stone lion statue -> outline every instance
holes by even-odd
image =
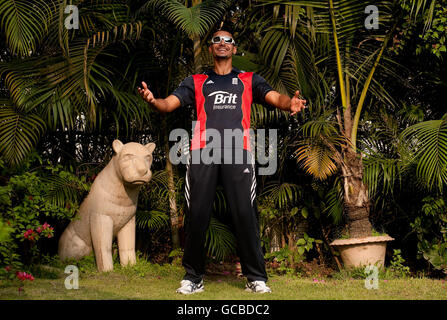
[[[123,266],[136,263],[135,248],[135,215],[140,187],[151,179],[152,175],[150,169],[152,162],[152,154],[155,148],[155,143],[150,143],[144,146],[138,143],[132,142],[125,144],[116,139],[112,144],[115,154],[107,165],[98,175],[92,184],[90,192],[81,204],[75,217],[64,231],[59,241],[58,253],[61,260],[69,258],[80,259],[94,251],[97,265],[99,271],[113,271],[112,246],[113,237],[117,237],[120,262]]]

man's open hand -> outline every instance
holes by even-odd
[[[306,100],[300,99],[299,96],[299,91],[296,91],[295,95],[294,96],[291,100],[290,111],[292,116],[304,109],[306,106],[305,107]]]
[[[143,89],[139,87],[138,86],[138,91],[139,93],[146,102],[153,104],[155,101],[155,99],[152,93],[148,88],[146,83],[143,81],[142,83]]]

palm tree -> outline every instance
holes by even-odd
[[[267,65],[261,73],[280,90],[290,94],[299,89],[310,103],[309,108],[313,118],[298,129],[302,138],[297,143],[296,156],[307,172],[319,179],[324,179],[336,172],[341,172],[343,191],[343,204],[348,223],[350,237],[358,238],[371,235],[372,227],[369,220],[370,200],[363,178],[363,167],[362,152],[357,141],[358,132],[363,110],[373,99],[395,105],[395,102],[374,77],[376,71],[380,70],[382,76],[396,76],[389,66],[393,63],[384,54],[396,27],[395,6],[389,1],[380,1],[375,5],[379,8],[380,18],[379,30],[369,30],[365,28],[365,3],[361,1],[298,1],[292,2],[260,0],[264,6],[263,10],[271,10],[272,14],[265,18],[263,22],[267,25],[260,49],[261,60]]]

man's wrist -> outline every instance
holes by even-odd
[[[146,100],[147,103],[151,108],[158,109],[156,105],[155,104],[155,100],[157,99],[155,99],[151,101]]]
[[[285,104],[285,110],[287,111],[291,111],[292,109],[292,105],[291,100],[288,96],[287,98],[288,98]]]

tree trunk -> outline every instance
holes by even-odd
[[[174,179],[174,174],[172,164],[169,159],[169,146],[168,135],[166,127],[166,116],[163,120],[164,140],[164,145],[166,157],[166,170],[168,174],[169,203],[170,212],[171,232],[173,249],[180,248],[179,223],[179,219],[176,201],[176,193]]]
[[[366,187],[363,181],[363,167],[361,157],[357,154],[351,148],[347,148],[344,153],[345,163],[342,167],[344,191],[344,210],[348,220],[349,238],[360,238],[367,237],[372,235],[372,227],[369,218],[370,205]]]

